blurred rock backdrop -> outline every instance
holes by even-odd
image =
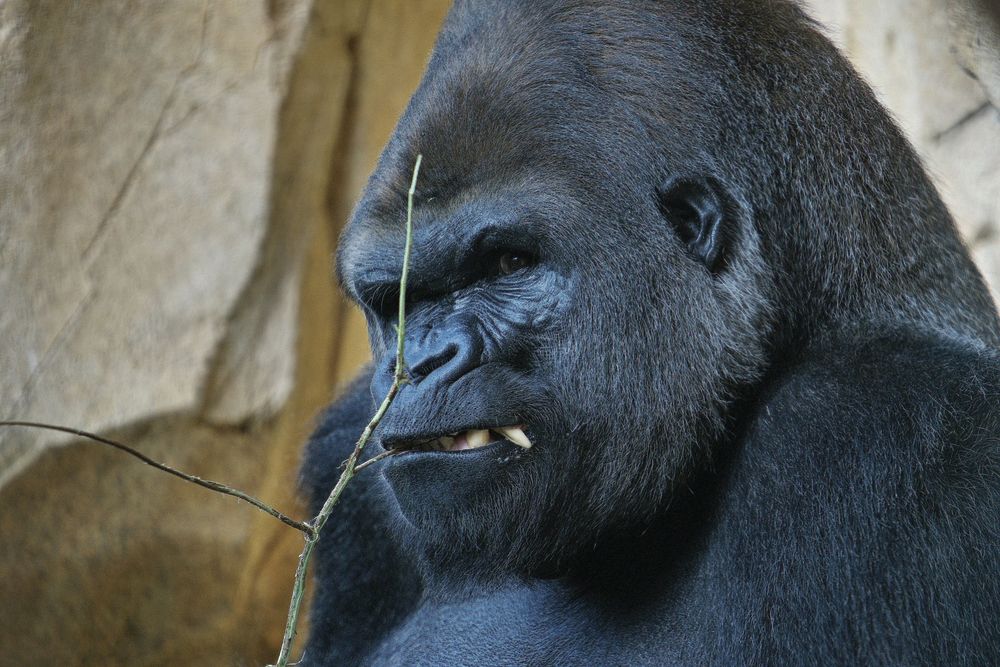
[[[330,261],[338,232],[422,70],[447,0],[0,0],[0,418],[34,419],[98,431],[190,472],[236,485],[298,515],[294,482],[300,449],[316,413],[367,358],[363,321],[332,286]],[[302,542],[297,533],[243,505],[154,471],[121,454],[46,432],[0,431],[0,665],[255,665],[273,659],[281,633],[295,560]],[[1000,288],[1000,6],[993,0],[812,0],[808,7],[875,88],[925,158],[989,282]]]

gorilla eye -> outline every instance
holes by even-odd
[[[532,264],[533,260],[530,256],[513,252],[507,252],[500,256],[499,261],[499,273],[502,275],[507,275],[522,269],[526,268]]]

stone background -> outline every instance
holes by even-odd
[[[0,0],[0,417],[48,421],[101,432],[187,471],[236,485],[298,515],[294,488],[299,451],[315,415],[366,358],[362,320],[332,288],[330,259],[337,234],[421,72],[447,0],[87,0]],[[275,656],[300,539],[297,533],[236,502],[162,475],[118,453],[46,433],[6,429],[0,432],[0,665],[93,665],[262,664]],[[995,287],[1000,287],[1000,11],[993,0],[811,0],[812,11],[875,87],[927,161],[981,266]]]

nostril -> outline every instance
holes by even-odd
[[[441,368],[458,355],[458,346],[455,344],[449,344],[442,350],[418,361],[418,362],[411,366],[410,372],[414,380],[418,381],[426,377],[439,368]]]

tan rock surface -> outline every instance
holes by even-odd
[[[268,227],[268,199],[279,106],[283,97],[285,72],[278,72],[270,40],[276,27],[263,2],[185,0],[169,3],[25,1],[4,6],[5,27],[19,35],[4,42],[3,110],[5,154],[0,215],[5,230],[0,259],[0,295],[7,306],[0,315],[4,382],[0,387],[1,413],[102,431],[154,415],[195,409],[214,353],[226,331],[228,319],[252,272]],[[0,433],[0,481],[20,471],[51,437],[37,432]],[[290,387],[291,366],[285,363],[283,380],[267,385],[272,404],[280,404]],[[291,322],[294,310],[280,306],[273,312]],[[284,357],[291,357],[293,336],[286,336]]]
[[[191,472],[235,484],[301,517],[293,488],[301,447],[316,413],[367,356],[348,308],[334,291],[330,260],[338,230],[421,71],[447,3],[388,0],[198,0],[161,3],[8,1],[0,4],[0,301],[1,414],[100,430]],[[33,431],[0,431],[0,665],[48,664],[83,665],[261,664],[276,654],[300,540],[295,532],[240,504],[165,476],[115,452],[59,438]],[[360,53],[380,55],[361,70]]]
[[[1000,58],[996,57],[1000,50],[1000,4],[993,0],[950,0],[947,5],[953,41],[958,61],[984,88],[994,107],[1000,108]]]

